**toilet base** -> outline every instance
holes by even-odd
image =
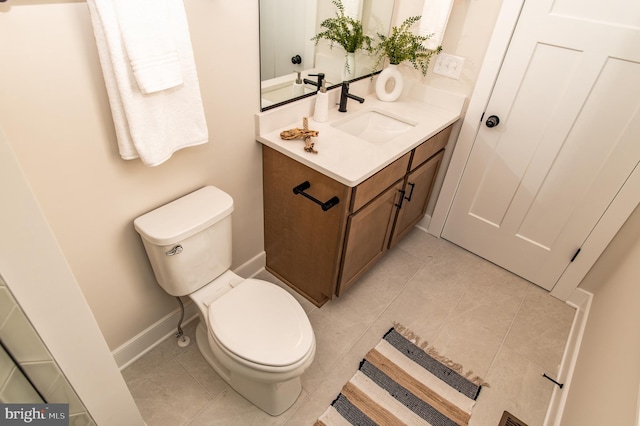
[[[214,354],[209,342],[208,331],[201,320],[196,329],[196,340],[198,348],[205,359],[211,366],[233,389],[260,409],[273,416],[280,415],[294,404],[301,392],[302,388],[299,375],[281,382],[262,382],[238,373],[226,368]]]

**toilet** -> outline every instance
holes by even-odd
[[[199,323],[196,329],[196,343],[202,355],[217,373],[238,392],[259,408],[273,416],[281,414],[295,402],[302,389],[300,377],[313,361],[316,347],[313,330],[306,314],[295,298],[280,286],[260,280],[241,278],[229,269],[231,265],[231,214],[233,210],[233,200],[228,194],[212,186],[207,186],[134,219],[134,227],[141,237],[157,281],[166,292],[174,296],[189,296],[199,309]]]

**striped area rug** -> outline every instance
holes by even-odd
[[[366,355],[354,376],[346,383],[338,396],[331,405],[318,419],[314,426],[367,425],[424,425],[439,426],[468,425],[473,407],[482,386],[487,384],[477,377],[470,378],[471,372],[464,374],[461,366],[441,357],[432,349],[427,349],[425,342],[419,347],[405,336],[419,344],[420,339],[397,323],[385,335],[378,345]]]

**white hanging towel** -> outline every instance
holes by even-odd
[[[208,133],[195,65],[186,16],[182,0],[88,0],[93,27],[117,136],[120,156],[127,160],[138,158],[147,166],[156,166],[164,162],[179,149],[202,144],[208,141]]]

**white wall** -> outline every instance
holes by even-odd
[[[567,426],[635,425],[640,379],[640,292],[640,206],[631,216],[581,283],[580,287],[594,294],[589,316],[561,424]]]
[[[132,219],[143,213],[204,185],[215,185],[228,192],[235,199],[234,226],[234,268],[263,251],[261,149],[254,139],[253,114],[259,110],[258,3],[253,1],[250,6],[231,0],[185,0],[211,142],[201,146],[180,151],[164,164],[154,168],[146,168],[138,160],[124,161],[118,156],[116,139],[86,3],[60,0],[56,2],[30,2],[8,1],[0,6],[0,124],[65,255],[110,348],[115,349],[178,307],[175,299],[165,294],[156,283],[139,238],[132,226]]]

